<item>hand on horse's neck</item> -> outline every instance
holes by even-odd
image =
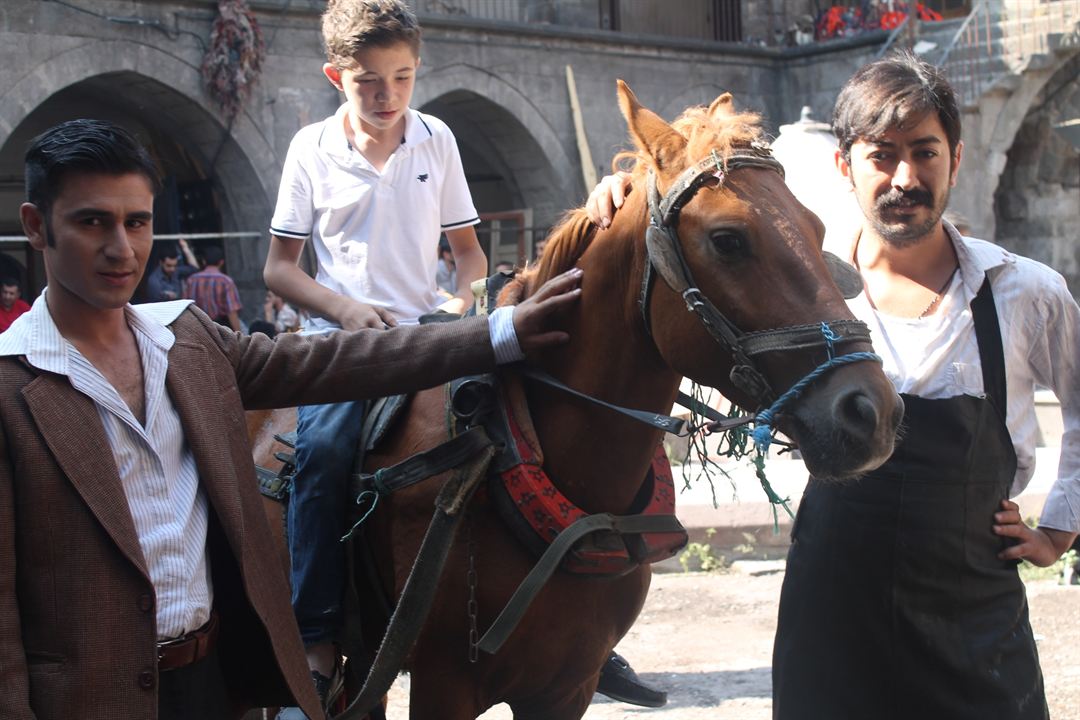
[[[890,244],[865,227],[856,241],[852,258],[860,273],[868,299],[873,307],[884,313],[898,317],[918,318],[931,314],[939,307],[938,296],[944,293],[957,267],[956,251],[943,226],[939,224],[932,232],[912,244],[902,247]]]

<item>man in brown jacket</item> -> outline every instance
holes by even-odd
[[[476,372],[566,338],[547,325],[578,296],[579,273],[568,273],[514,309],[456,323],[314,336],[247,337],[215,324],[187,300],[132,307],[128,301],[140,281],[152,243],[151,222],[157,176],[147,153],[126,131],[106,123],[82,120],[65,123],[34,139],[27,154],[27,202],[20,207],[23,226],[33,247],[43,253],[49,288],[0,340],[0,717],[67,720],[208,719],[236,717],[247,707],[298,703],[311,718],[321,717],[282,572],[261,505],[245,430],[244,409],[330,402],[402,392]]]

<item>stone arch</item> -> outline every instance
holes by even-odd
[[[1062,273],[1075,293],[1080,289],[1080,249],[1076,244],[1076,221],[1080,214],[1080,149],[1054,130],[1055,124],[1080,117],[1080,53],[1065,64],[1042,86],[1019,125],[1007,155],[994,198],[996,240],[1004,247],[1045,263]]]
[[[982,96],[975,112],[964,112],[964,154],[954,205],[957,210],[971,221],[976,235],[994,239],[996,232],[996,219],[992,201],[1007,163],[1007,156],[1026,117],[1047,83],[1080,52],[1080,47],[1063,47],[1047,56],[1047,60],[1037,68],[1029,68],[1014,77],[1015,86],[1010,89],[993,89]]]
[[[0,134],[6,154],[28,137],[26,120],[59,93],[91,89],[116,105],[117,111],[130,114],[132,123],[155,129],[178,142],[193,162],[209,170],[214,158],[213,182],[221,208],[222,231],[263,230],[268,224],[280,171],[270,141],[263,133],[258,122],[245,111],[237,117],[232,128],[227,129],[203,90],[197,61],[144,43],[116,40],[91,42],[62,52],[35,67],[0,96]],[[246,297],[245,305],[252,301],[261,286],[261,270],[266,238],[226,243],[229,265]]]
[[[462,145],[468,145],[485,157],[486,161],[511,184],[511,192],[523,207],[533,208],[535,226],[551,225],[565,208],[584,197],[579,163],[568,154],[542,108],[506,81],[486,71],[464,64],[450,64],[424,74],[418,81],[413,98],[413,106],[431,112],[447,122]]]

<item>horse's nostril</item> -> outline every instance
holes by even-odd
[[[877,407],[867,395],[857,390],[843,395],[837,400],[840,419],[850,432],[857,437],[868,437],[874,435],[879,423],[879,416]]]

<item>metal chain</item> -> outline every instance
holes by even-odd
[[[466,517],[468,565],[466,579],[469,595],[467,603],[467,614],[469,621],[468,648],[468,658],[470,663],[477,663],[479,655],[478,646],[479,642],[478,625],[477,619],[478,615],[478,604],[476,599],[477,573],[475,565],[476,549],[476,542],[472,534],[472,527],[471,518]]]

